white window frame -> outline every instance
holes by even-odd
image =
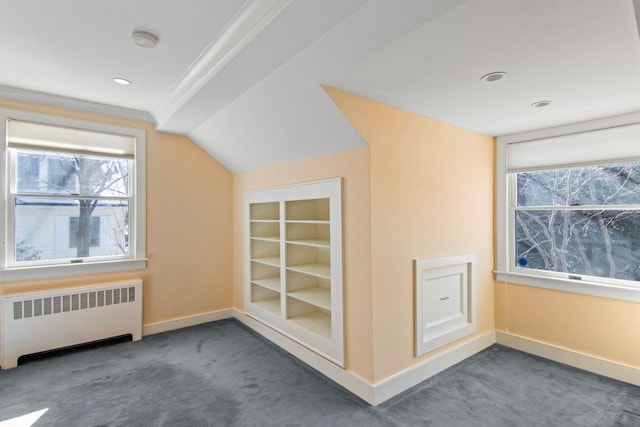
[[[2,244],[0,251],[0,282],[37,279],[75,275],[102,273],[142,269],[146,267],[146,133],[144,129],[126,127],[42,114],[10,109],[0,108],[0,135],[4,136],[0,148],[0,160],[3,166],[0,176],[0,187],[2,191],[0,207],[0,240]],[[6,140],[7,134],[6,124],[8,119],[39,123],[49,125],[74,128],[106,133],[131,136],[136,139],[133,180],[132,184],[135,192],[132,223],[135,227],[135,241],[132,246],[132,251],[127,258],[104,260],[86,260],[80,263],[72,263],[14,267],[7,264],[8,246],[14,243],[7,240],[11,234],[8,229],[9,202],[9,191],[6,171],[8,171],[10,166]]]
[[[640,282],[583,276],[573,274],[543,271],[517,267],[515,263],[515,252],[513,247],[515,240],[515,225],[510,204],[515,202],[515,192],[514,177],[507,172],[508,145],[514,143],[541,140],[560,136],[577,134],[629,125],[640,124],[640,112],[570,125],[501,137],[497,137],[496,162],[496,268],[494,272],[498,281],[561,291],[635,302],[640,302]]]

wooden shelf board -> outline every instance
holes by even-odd
[[[281,281],[279,277],[273,277],[275,278],[270,278],[256,279],[252,280],[251,283],[277,292],[280,292],[281,286],[280,287]]]
[[[315,263],[309,264],[296,265],[292,266],[287,266],[288,270],[311,275],[317,277],[328,279],[331,279],[330,265]]]
[[[280,299],[269,299],[267,300],[254,301],[253,304],[275,315],[280,316],[281,314],[280,307],[281,309]]]
[[[264,257],[262,258],[252,258],[251,261],[260,263],[276,267],[280,267],[280,257]]]
[[[321,287],[311,287],[286,293],[288,296],[313,305],[329,311],[331,310],[331,294],[330,289],[325,288]]]
[[[266,241],[273,242],[280,242],[280,240],[279,236],[252,236],[251,239],[254,240]]]
[[[330,224],[330,220],[304,220],[292,219],[288,219],[287,218],[286,223],[299,224]]]
[[[330,241],[328,240],[316,239],[301,239],[299,240],[289,240],[285,243],[291,244],[302,245],[306,246],[319,247],[330,247]]]
[[[331,317],[327,314],[317,311],[298,316],[289,318],[288,320],[301,327],[325,338],[331,340]]]

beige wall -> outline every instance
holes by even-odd
[[[413,260],[419,258],[473,252],[477,257],[477,294],[478,326],[476,335],[493,330],[493,175],[494,153],[493,139],[344,92],[329,88],[325,88],[334,101],[370,145],[371,157],[371,226],[374,356],[374,381],[379,381],[431,355],[414,358],[414,301]]]
[[[242,308],[242,190],[343,176],[344,180],[343,207],[344,212],[345,318],[346,368],[371,382],[377,382],[412,365],[421,359],[414,357],[413,288],[413,258],[471,252],[478,256],[478,334],[493,330],[493,139],[390,107],[331,88],[324,89],[369,144],[367,148],[234,175],[234,202],[236,223],[234,227],[234,305]],[[472,221],[467,216],[471,208],[474,214]]]
[[[147,137],[147,244],[148,266],[146,270],[31,281],[7,282],[0,283],[0,292],[5,293],[107,282],[135,278],[143,278],[144,293],[143,320],[144,325],[202,313],[231,308],[233,303],[231,286],[232,236],[230,225],[232,221],[232,174],[218,162],[187,138],[155,131],[151,124],[68,110],[0,99],[1,107],[145,129]]]
[[[373,369],[372,340],[370,232],[369,152],[369,148],[362,148],[316,158],[248,172],[238,173],[234,175],[234,263],[234,307],[243,308],[243,256],[242,191],[338,177],[342,177],[343,239],[345,338],[345,368],[371,382]]]
[[[144,325],[233,307],[243,309],[242,191],[247,190],[343,176],[343,231],[346,368],[369,382],[377,382],[447,348],[439,349],[420,358],[414,358],[413,285],[413,260],[417,258],[471,252],[477,255],[478,334],[495,329],[640,368],[640,304],[502,283],[494,283],[491,272],[493,265],[494,148],[493,139],[334,89],[324,88],[367,142],[369,147],[233,175],[186,137],[156,132],[151,124],[0,99],[0,107],[24,110],[145,129],[147,133],[147,234],[148,268],[143,271],[0,283],[0,293],[139,278],[144,280]]]
[[[640,304],[636,303],[519,285],[496,282],[496,329],[502,331],[583,353],[640,369]]]

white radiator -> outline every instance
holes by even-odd
[[[19,356],[130,334],[134,342],[142,338],[142,279],[123,282],[110,283],[40,292],[35,292],[0,296],[1,337],[0,342],[0,365],[3,369],[16,368]]]

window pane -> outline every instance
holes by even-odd
[[[90,243],[90,247],[100,247],[100,224],[101,218],[93,216],[88,218],[89,222]],[[80,222],[81,218],[79,217],[69,217],[69,248],[77,248],[78,246]],[[82,236],[79,237],[82,239]]]
[[[516,265],[526,268],[620,279],[640,281],[640,211],[622,210],[524,210],[515,212],[516,250]]]
[[[42,151],[17,150],[17,192],[22,193],[38,193],[63,195],[76,194],[84,196],[121,197],[128,197],[128,181],[130,160],[118,158]]]
[[[128,240],[129,209],[127,201],[115,200],[82,200],[61,198],[53,199],[30,197],[21,197],[16,199],[15,212],[16,250],[16,262],[39,261],[125,255],[129,253]]]
[[[599,205],[640,204],[640,162],[632,163],[593,166],[577,168],[537,171],[517,174],[517,206],[574,206]]]
[[[18,176],[17,179],[20,188],[17,190],[24,192],[38,191],[39,186],[38,185],[40,170],[40,162],[38,158],[28,153],[17,153],[17,172]]]

